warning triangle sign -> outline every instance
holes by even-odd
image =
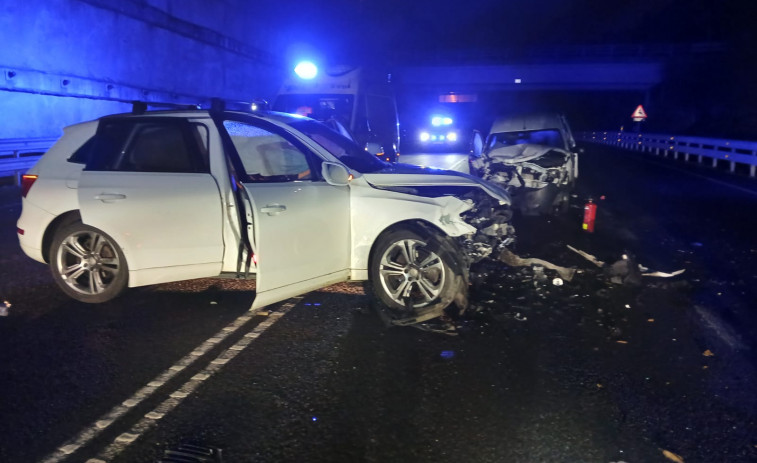
[[[634,119],[632,120],[640,121],[647,118],[647,115],[642,105],[639,105],[633,113],[631,117]]]

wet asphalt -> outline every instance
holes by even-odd
[[[426,462],[666,462],[676,454],[685,462],[757,462],[755,344],[757,329],[754,311],[757,243],[750,225],[757,198],[755,180],[669,159],[587,145],[581,160],[581,176],[569,214],[558,218],[515,217],[517,254],[580,269],[574,280],[555,287],[552,271],[541,281],[530,268],[510,268],[498,262],[484,262],[473,269],[471,310],[455,322],[456,336],[383,325],[359,284],[340,284],[305,295],[293,308],[113,458],[117,462],[158,462],[166,450],[188,443],[222,450],[224,462]],[[135,289],[111,303],[92,307],[68,300],[57,291],[46,267],[23,256],[15,239],[15,219],[20,211],[17,188],[0,187],[0,298],[11,303],[8,316],[0,318],[0,462],[40,461],[249,309],[255,283],[208,279]],[[86,461],[93,458],[217,357],[273,315],[256,316],[93,438],[89,443],[60,461]],[[609,274],[566,248],[569,244],[611,264],[625,254],[651,270],[686,272],[670,279],[644,277],[638,286],[611,283]],[[582,205],[590,195],[599,204],[595,234],[581,231]]]

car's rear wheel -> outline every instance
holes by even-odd
[[[386,234],[380,238],[374,249],[371,261],[371,285],[375,295],[395,320],[400,320],[410,323],[420,322],[439,316],[454,301],[460,297],[465,289],[461,272],[449,246],[445,246],[440,236],[433,234],[422,235],[407,229],[400,229]]]
[[[66,294],[73,298],[86,303],[101,303],[115,298],[126,288],[128,280],[128,269],[124,255],[117,243],[105,233],[93,227],[76,222],[60,228],[54,236],[50,251],[50,266],[55,281]]]

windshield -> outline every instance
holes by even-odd
[[[539,130],[495,133],[490,135],[487,145],[487,152],[492,150],[504,147],[525,144],[535,144],[565,149],[565,144],[559,130],[555,129]]]
[[[335,119],[346,127],[350,127],[352,117],[354,100],[353,95],[323,94],[290,94],[278,96],[273,108],[276,111],[295,114],[312,118],[321,121],[326,121],[330,119]]]
[[[390,165],[375,156],[362,149],[350,139],[346,138],[323,124],[312,120],[303,119],[288,123],[294,128],[301,132],[324,148],[337,158],[348,167],[362,173],[366,173],[375,172],[384,169]]]

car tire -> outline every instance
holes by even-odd
[[[388,313],[394,324],[407,324],[416,323],[440,316],[451,303],[464,304],[467,296],[467,287],[460,268],[460,259],[454,256],[455,249],[443,240],[447,239],[436,233],[420,233],[407,229],[399,229],[387,233],[380,237],[375,246],[371,257],[370,286],[378,304],[378,308]]]
[[[66,225],[57,230],[51,244],[49,256],[50,267],[55,281],[68,296],[85,303],[101,303],[111,300],[123,292],[128,282],[128,268],[124,254],[114,239],[99,229],[77,222]]]

